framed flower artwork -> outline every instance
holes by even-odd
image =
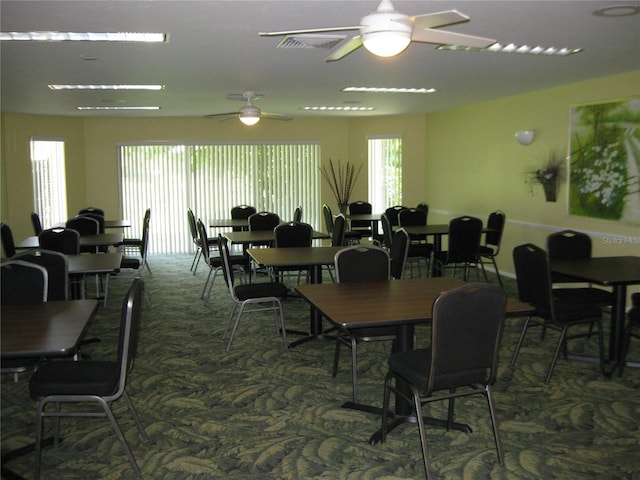
[[[570,110],[570,141],[569,196],[569,214],[618,221],[640,225],[640,96],[629,99],[573,106]]]

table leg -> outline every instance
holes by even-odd
[[[437,255],[442,249],[441,245],[442,235],[436,234],[434,237],[434,248],[433,257],[434,261],[432,262],[431,269],[431,277],[437,277],[442,276],[442,271],[435,260]]]
[[[310,305],[310,330],[308,335],[289,344],[288,347],[293,348],[297,346],[313,340],[321,340],[336,337],[330,337],[323,334],[322,321],[322,315],[320,311],[312,305]],[[317,283],[322,283],[322,265],[313,265],[310,267],[311,277],[310,279],[312,284]]]
[[[624,326],[626,299],[626,285],[615,285],[613,289],[614,299],[614,303],[612,307],[610,330],[609,349],[609,358],[616,366],[621,360]]]
[[[3,452],[1,456],[1,478],[9,480],[25,480],[25,477],[13,471],[6,466],[6,463],[16,458],[33,453],[35,450],[35,443],[32,443],[8,452]],[[44,448],[53,445],[54,441],[53,437],[49,437],[41,440],[41,447]]]

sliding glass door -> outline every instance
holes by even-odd
[[[121,204],[123,217],[131,219],[134,232],[141,231],[142,217],[146,208],[151,208],[150,253],[179,253],[193,251],[186,213],[188,207],[208,225],[208,219],[229,217],[231,208],[236,205],[247,204],[255,206],[258,211],[271,211],[279,214],[283,220],[291,220],[296,207],[301,204],[303,211],[303,221],[319,228],[319,172],[320,147],[319,143],[281,143],[247,144],[218,143],[214,144],[131,144],[119,146]]]

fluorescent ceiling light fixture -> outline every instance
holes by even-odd
[[[78,106],[76,110],[99,110],[103,111],[118,110],[160,110],[160,106]]]
[[[356,106],[306,106],[301,108],[302,110],[313,111],[371,111],[376,109],[374,107]]]
[[[68,41],[87,41],[110,42],[131,42],[154,43],[162,43],[167,41],[167,34],[163,33],[147,33],[125,32],[67,32],[45,31],[35,31],[31,32],[0,32],[0,40],[4,41],[8,40],[19,41],[41,41],[45,42]]]
[[[347,92],[353,92],[376,93],[432,93],[436,92],[436,88],[423,88],[401,87],[346,87],[341,90]]]
[[[584,50],[580,48],[569,48],[545,47],[539,46],[517,45],[512,43],[505,45],[496,42],[488,47],[482,48],[453,45],[441,45],[436,48],[440,50],[467,51],[474,52],[485,52],[510,53],[556,56],[565,56],[581,52]]]
[[[156,91],[164,89],[164,85],[93,85],[51,84],[47,88],[54,90],[151,90]]]

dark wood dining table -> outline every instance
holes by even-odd
[[[80,275],[84,277],[88,275],[99,275],[104,277],[103,297],[104,301],[104,305],[106,308],[109,282],[110,275],[118,271],[122,262],[123,252],[112,252],[110,253],[67,255],[66,256],[68,263],[68,271],[69,275]],[[82,288],[80,297],[84,299],[84,288]],[[97,297],[101,296],[98,291]]]
[[[221,218],[217,218],[209,220],[209,226],[213,228],[240,228],[248,231],[249,224],[248,223],[248,219],[243,219]]]
[[[71,301],[57,301],[23,305],[4,305],[0,306],[1,344],[0,354],[3,359],[65,357],[75,354],[92,318],[94,317],[98,304],[97,300],[75,300]],[[10,469],[6,464],[13,459],[32,453],[35,446],[33,443],[10,451],[3,451],[1,457],[1,477],[8,479],[22,479],[23,477]],[[53,443],[52,437],[41,441],[44,447]]]
[[[123,233],[102,233],[104,234],[86,235],[80,235],[80,247],[93,247],[116,246],[123,242]],[[24,249],[39,248],[39,241],[38,236],[29,236],[16,245],[16,249]]]
[[[105,222],[104,228],[107,229],[127,228],[131,227],[131,223],[129,220],[125,219],[114,219],[110,220],[106,219]]]
[[[628,285],[640,284],[640,256],[610,256],[606,257],[593,257],[585,259],[563,260],[551,260],[551,267],[552,272],[573,277],[578,281],[587,282],[612,287],[614,299],[611,315],[608,356],[614,370],[621,360],[626,307],[627,289]]]
[[[23,305],[1,305],[1,350],[0,354],[2,358],[24,358],[66,356],[72,355],[76,352],[78,345],[97,309],[98,303],[95,299],[87,300],[57,301]]]
[[[396,327],[396,339],[393,351],[398,352],[414,349],[414,328],[416,324],[427,323],[431,320],[432,306],[435,300],[441,293],[464,284],[463,280],[451,277],[433,277],[377,282],[347,283],[339,284],[301,284],[296,287],[299,293],[331,322],[345,329],[352,329],[366,327]],[[411,415],[413,406],[401,395],[397,395],[390,430],[403,423],[416,421]],[[534,312],[533,306],[508,297],[506,308],[506,316],[525,316]],[[371,407],[347,402],[342,406],[370,412],[377,410]],[[425,420],[434,425],[446,425],[446,421],[430,418]],[[376,432],[370,439],[371,444],[380,440],[380,432]],[[453,428],[469,431],[468,425],[454,424]],[[406,386],[398,385],[400,390],[412,397]]]
[[[272,242],[276,239],[273,230],[259,230],[257,231],[241,231],[225,232],[221,234],[231,243],[247,245],[253,243],[268,242]],[[314,230],[312,234],[312,239],[327,239],[331,237],[328,234]]]
[[[263,248],[248,248],[247,252],[257,264],[266,267],[310,267],[310,281],[313,285],[322,283],[322,265],[333,265],[335,254],[344,247],[318,246],[311,247]],[[311,304],[310,313],[310,321],[309,332],[292,332],[302,334],[304,337],[289,344],[289,349],[315,339],[323,339],[322,314]]]
[[[411,235],[420,235],[433,236],[434,240],[434,251],[438,252],[442,250],[442,237],[449,234],[449,224],[428,224],[426,225],[411,225],[402,227]],[[481,233],[486,233],[493,230],[485,226],[484,226]],[[395,228],[400,228],[399,226]]]

